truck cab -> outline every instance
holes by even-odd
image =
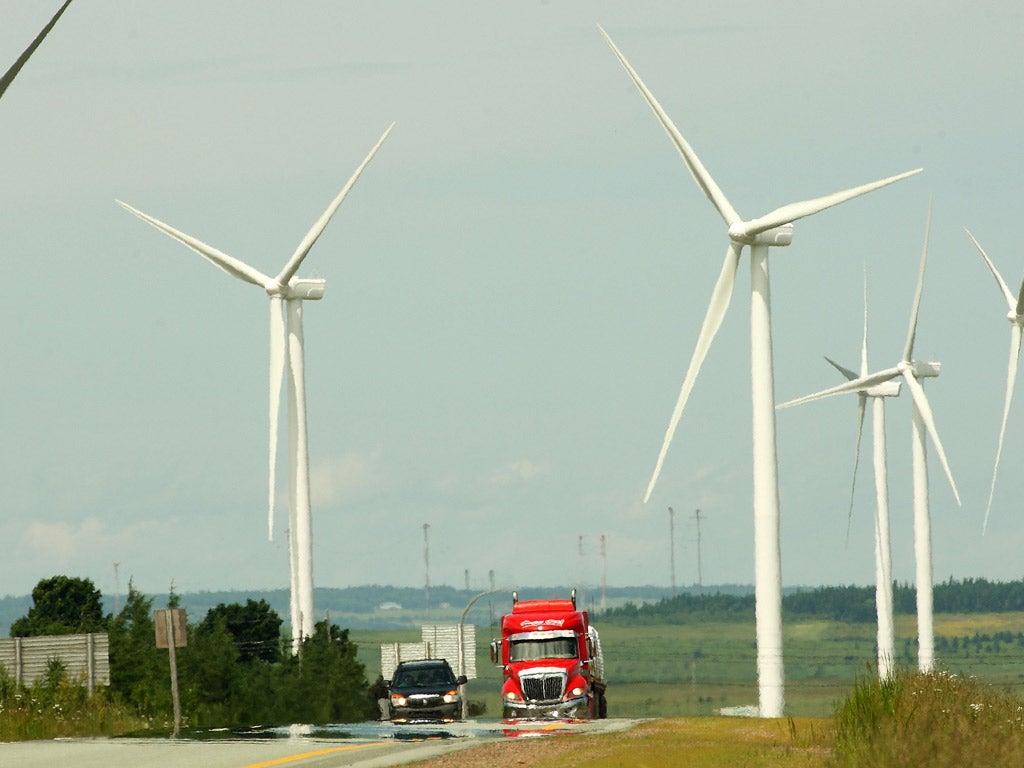
[[[570,599],[542,600],[520,600],[514,591],[512,613],[501,618],[502,638],[491,642],[491,660],[503,669],[502,710],[505,719],[583,719],[606,716],[604,665],[597,631],[589,622],[588,612],[577,610],[574,589]]]

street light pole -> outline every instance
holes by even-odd
[[[461,615],[458,627],[458,674],[461,676],[465,675],[465,662],[464,633],[463,629],[466,617],[469,611],[476,601],[481,598],[504,590],[491,589],[477,594],[470,599]],[[468,706],[465,689],[466,683],[460,684],[460,695],[462,711],[461,716],[464,721],[467,718]]]

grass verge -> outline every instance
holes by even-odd
[[[693,768],[815,768],[826,765],[832,754],[833,725],[830,719],[808,718],[771,720],[713,717],[668,718],[645,722],[628,731],[601,735],[558,735],[529,739],[510,739],[447,754],[434,760],[415,764],[420,768],[485,768],[522,765],[534,768]]]

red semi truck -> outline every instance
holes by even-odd
[[[503,719],[570,719],[603,718],[607,716],[606,687],[603,658],[598,633],[589,622],[588,611],[577,610],[575,589],[570,599],[520,600],[514,591],[512,612],[501,617],[502,639],[491,641],[490,652],[492,662],[502,667],[504,678],[502,689]]]

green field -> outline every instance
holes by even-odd
[[[757,704],[755,631],[752,622],[718,622],[695,625],[631,626],[601,623],[597,616],[609,682],[608,696],[610,716],[639,717],[712,715],[722,708]],[[875,664],[875,625],[814,620],[784,623],[784,659],[786,679],[786,712],[792,716],[831,716],[836,703],[852,689],[857,679],[871,674]],[[939,614],[935,618],[937,667],[954,673],[977,676],[981,681],[1021,695],[1024,691],[1024,613]],[[501,672],[489,662],[487,646],[492,630],[482,626],[478,628],[477,679],[469,681],[469,700],[486,704],[486,716],[496,715]],[[372,680],[380,670],[379,644],[383,642],[413,642],[419,639],[417,632],[352,630],[351,636],[359,645],[359,656]],[[913,616],[897,616],[897,663],[908,668],[916,666],[916,626]]]

